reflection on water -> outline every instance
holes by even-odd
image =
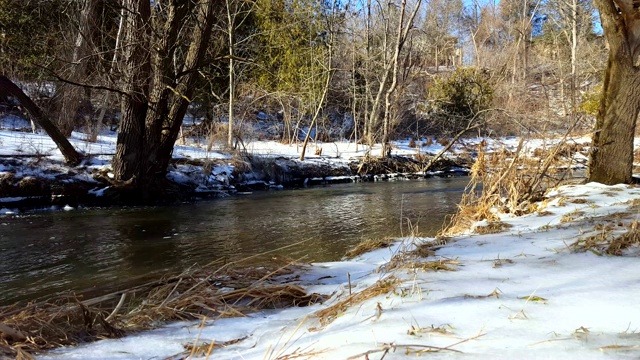
[[[414,181],[348,184],[289,191],[268,192],[170,207],[97,210],[43,213],[14,218],[0,216],[0,304],[41,297],[56,292],[74,289],[78,290],[107,286],[146,275],[184,270],[195,263],[205,264],[217,259],[236,260],[308,239],[304,244],[282,250],[279,255],[306,261],[329,261],[339,259],[349,247],[366,238],[406,235],[408,222],[424,235],[433,235],[442,225],[445,216],[454,212],[468,178],[452,178]],[[401,230],[401,216],[405,221]]]

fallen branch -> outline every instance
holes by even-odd
[[[26,341],[27,339],[25,335],[21,332],[12,328],[1,323],[0,324],[0,332],[5,334],[11,337],[16,341]]]

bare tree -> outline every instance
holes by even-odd
[[[400,7],[397,22],[396,41],[394,45],[394,51],[392,57],[385,60],[384,67],[382,75],[375,100],[374,100],[370,114],[370,119],[379,117],[379,110],[381,105],[383,92],[385,95],[385,105],[382,117],[383,126],[382,149],[381,156],[387,156],[388,152],[388,147],[390,127],[391,122],[390,118],[391,96],[396,89],[399,65],[399,58],[410,31],[413,27],[413,23],[422,1],[418,0],[413,10],[405,22],[406,11],[406,0],[403,0]],[[387,7],[391,6],[390,2]],[[391,81],[389,85],[386,84]]]

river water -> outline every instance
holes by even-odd
[[[348,249],[364,239],[409,235],[408,223],[423,236],[433,235],[441,228],[446,216],[454,212],[469,178],[433,178],[428,180],[345,184],[286,191],[265,192],[174,206],[149,208],[99,209],[45,212],[16,216],[0,216],[0,305],[46,297],[60,291],[117,288],[126,282],[130,284],[171,272],[178,272],[196,264],[205,264],[221,259],[232,261],[273,250],[269,255],[297,259],[308,262],[339,260]],[[296,244],[304,240],[309,241],[277,251],[285,245]]]

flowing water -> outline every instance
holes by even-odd
[[[447,215],[454,213],[468,178],[433,178],[428,180],[346,184],[287,191],[265,192],[168,207],[78,210],[67,212],[46,212],[17,216],[0,216],[0,304],[40,298],[62,291],[113,288],[170,272],[176,273],[195,264],[206,264],[219,259],[231,261],[274,250],[270,255],[307,261],[330,261],[340,259],[348,249],[364,239],[408,235],[408,223],[422,235],[432,235],[440,229]],[[290,244],[298,244],[284,249],[276,250]]]

